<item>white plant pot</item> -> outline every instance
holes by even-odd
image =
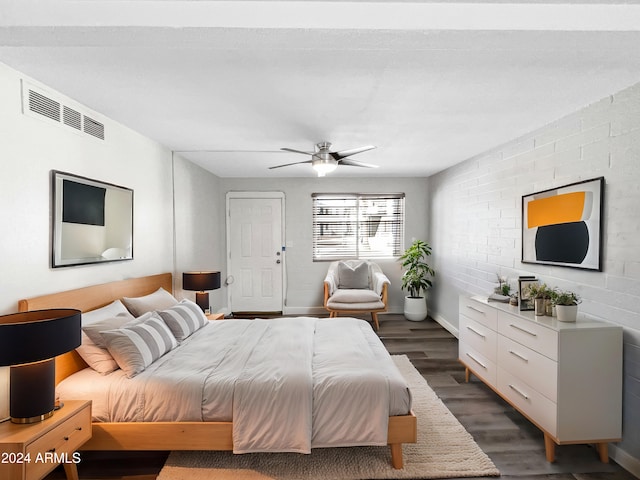
[[[419,297],[413,298],[405,295],[404,308],[404,315],[407,320],[414,321],[421,321],[427,319],[427,303],[425,297]]]
[[[563,322],[575,322],[577,317],[578,305],[556,305],[557,320]]]

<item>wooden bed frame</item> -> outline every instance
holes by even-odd
[[[181,450],[233,450],[232,422],[94,422],[92,426],[93,432],[92,438],[81,448],[85,450],[116,451],[133,451],[156,450],[160,451]],[[172,273],[165,273],[149,276],[117,281],[21,300],[18,307],[20,312],[52,308],[75,308],[84,312],[105,306],[122,297],[137,297],[149,294],[161,287],[169,292],[173,292]],[[402,450],[402,443],[415,443],[417,439],[417,420],[413,413],[401,416],[389,416],[388,443],[391,449],[391,462],[394,468],[403,468]],[[56,384],[72,374],[88,366],[76,351],[56,357]]]

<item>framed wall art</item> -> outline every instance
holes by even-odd
[[[598,271],[602,271],[602,245],[604,177],[599,177],[523,196],[522,201],[522,262],[562,266]]]

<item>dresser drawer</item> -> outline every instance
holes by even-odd
[[[497,330],[497,310],[494,308],[482,302],[480,302],[468,297],[460,296],[459,299],[459,316],[463,315],[480,323],[493,330]]]
[[[558,356],[558,334],[556,331],[535,323],[510,314],[502,311],[498,312],[498,332],[503,335],[548,357],[557,362]]]
[[[557,408],[556,404],[529,385],[507,371],[501,367],[498,367],[497,378],[498,388],[502,395],[531,420],[544,430],[553,436],[556,436],[557,426]]]
[[[459,344],[459,359],[475,373],[480,378],[487,384],[491,386],[495,386],[497,377],[496,374],[496,366],[495,362],[490,360],[467,344],[461,341]]]
[[[89,405],[85,407],[27,446],[26,452],[30,457],[30,462],[26,464],[26,479],[39,479],[54,468],[58,463],[73,462],[73,452],[91,437],[91,410]]]
[[[497,364],[512,374],[519,378],[526,379],[527,383],[553,402],[557,402],[557,380],[558,376],[557,363],[549,358],[538,353],[502,335],[498,335],[497,359]]]
[[[459,330],[460,340],[467,344],[491,361],[495,363],[496,359],[497,335],[495,331],[476,321],[469,318],[464,315],[460,315],[460,319]]]

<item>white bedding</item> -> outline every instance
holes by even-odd
[[[352,318],[324,319],[299,317],[266,320],[235,320],[213,321],[182,342],[180,346],[163,356],[134,378],[128,379],[120,369],[104,377],[90,368],[77,373],[58,384],[59,398],[92,399],[94,421],[114,422],[133,421],[233,421],[234,453],[269,451],[309,453],[312,447],[367,445],[386,445],[388,416],[408,414],[412,405],[408,387],[386,350],[367,322]]]

